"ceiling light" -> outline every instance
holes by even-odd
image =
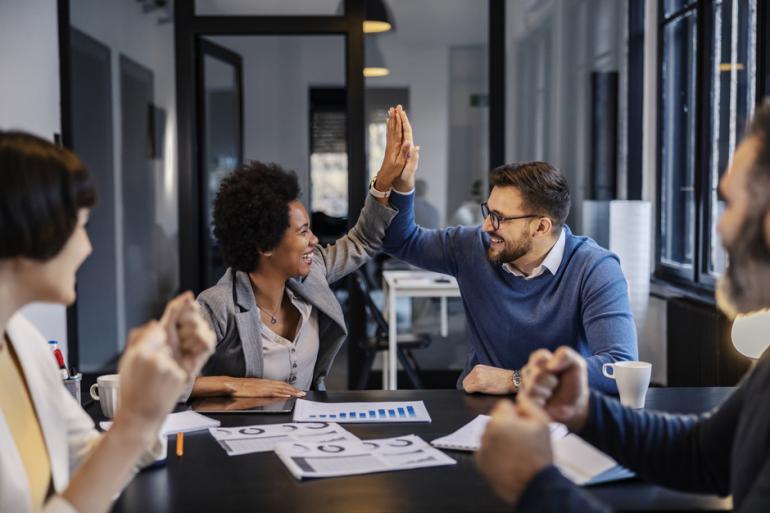
[[[366,77],[379,77],[389,75],[390,72],[385,63],[384,57],[379,47],[377,38],[373,36],[365,37],[364,43],[365,47],[365,54],[363,75]]]

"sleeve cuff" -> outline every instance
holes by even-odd
[[[392,194],[396,194],[404,196],[408,196],[414,193],[415,191],[415,189],[413,187],[410,191],[404,192],[399,191],[395,189],[392,189],[391,192]]]
[[[585,423],[581,429],[576,434],[587,441],[593,440],[595,436],[601,436],[602,426],[601,416],[599,412],[601,406],[600,403],[607,400],[605,396],[599,392],[592,390],[590,392],[589,399],[588,412]]]

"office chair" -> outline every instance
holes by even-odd
[[[370,292],[373,288],[369,278],[363,269],[359,268],[354,274],[353,278],[364,299],[366,310],[375,324],[375,336],[366,336],[358,341],[358,345],[365,351],[364,365],[358,379],[357,388],[362,389],[366,387],[373,363],[377,353],[388,349],[388,342],[389,326],[381,311],[374,301]],[[419,389],[424,387],[419,376],[419,366],[411,351],[427,347],[432,342],[429,334],[414,334],[410,333],[398,335],[396,347],[397,357],[413,387]]]

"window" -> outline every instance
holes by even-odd
[[[756,79],[756,0],[726,0],[715,2],[712,18],[711,58],[709,64],[711,89],[709,97],[710,123],[708,183],[708,200],[706,204],[708,216],[707,251],[705,258],[706,272],[713,277],[721,275],[727,264],[727,255],[716,234],[716,223],[725,205],[718,195],[718,184],[731,156],[742,137],[755,103]]]
[[[718,193],[718,183],[743,133],[756,101],[756,0],[712,0],[701,2],[678,0],[663,0],[661,4],[660,47],[661,71],[659,89],[659,207],[657,275],[662,278],[710,289],[727,265],[727,258],[716,233],[716,225],[724,204]]]

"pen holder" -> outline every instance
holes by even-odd
[[[82,404],[81,399],[81,390],[82,374],[78,373],[73,376],[63,380],[64,385],[70,393],[76,400],[78,404]]]

